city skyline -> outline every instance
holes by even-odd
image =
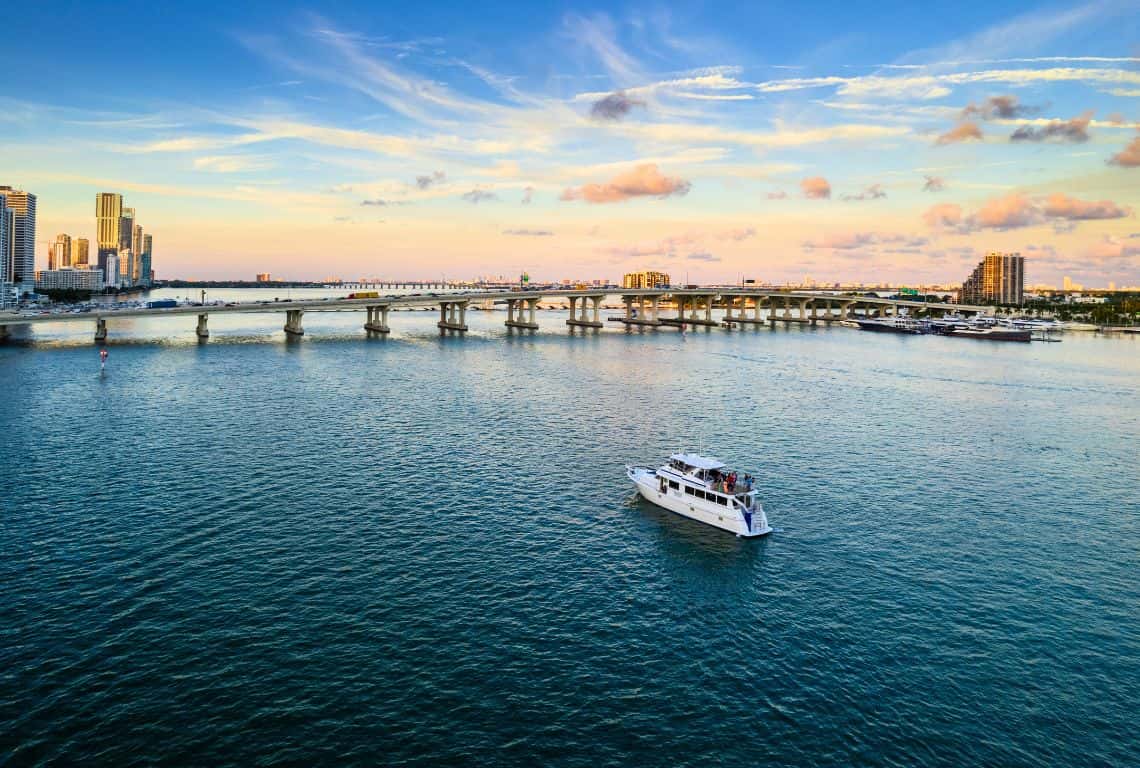
[[[4,182],[38,195],[37,269],[58,232],[99,245],[115,236],[138,256],[141,231],[98,232],[89,210],[92,195],[110,190],[128,197],[162,236],[162,276],[231,279],[266,271],[287,279],[319,279],[330,273],[415,278],[529,271],[539,279],[655,270],[714,284],[745,277],[779,284],[810,273],[830,282],[959,283],[988,251],[1015,252],[1025,256],[1025,283],[1140,284],[1140,77],[1136,15],[1127,3],[1099,2],[1066,7],[1007,4],[1001,9],[964,8],[948,20],[901,3],[867,19],[845,6],[819,5],[828,29],[763,7],[708,13],[693,7],[558,11],[514,6],[506,23],[476,16],[465,6],[441,6],[431,18],[346,5],[283,13],[268,5],[179,9],[139,7],[120,25],[85,7],[61,16],[49,6],[28,8],[0,33],[5,49],[27,63],[27,76],[0,86],[0,141],[9,159]],[[123,89],[107,91],[107,70],[90,64],[109,50],[129,50]],[[48,31],[81,41],[62,50],[35,45]],[[136,277],[142,264],[120,266]]]

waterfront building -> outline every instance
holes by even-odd
[[[103,270],[94,269],[61,268],[52,270],[44,270],[36,272],[35,281],[35,290],[64,290],[99,291],[103,286]]]
[[[123,207],[119,222],[119,235],[118,246],[120,251],[130,249],[132,245],[133,232],[135,212],[134,208]]]
[[[142,249],[140,261],[141,265],[141,281],[143,285],[149,287],[153,280],[153,271],[152,254],[153,240],[151,234],[147,234],[142,236]]]
[[[72,256],[73,267],[81,268],[87,268],[89,265],[89,241],[85,238],[78,238],[73,241]]]
[[[119,249],[120,221],[122,214],[122,195],[115,193],[96,193],[97,253],[97,265],[108,277],[112,274],[109,270],[107,264],[108,259],[112,254],[116,255],[116,264]]]
[[[653,271],[642,271],[640,272],[628,273],[623,276],[622,287],[625,288],[636,289],[662,287],[671,285],[670,275],[666,273]]]
[[[13,221],[11,233],[12,265],[12,283],[22,292],[30,292],[34,290],[36,218],[36,195],[10,186],[0,186],[0,194],[6,198],[6,207],[13,211]]]
[[[960,301],[966,304],[983,304],[988,303],[1021,305],[1024,298],[1024,258],[1018,253],[989,252],[962,285]]]
[[[0,308],[4,308],[14,303],[13,272],[13,244],[14,212],[6,206],[6,197],[0,192]]]
[[[105,277],[105,283],[106,287],[117,287],[119,284],[119,256],[117,251],[112,251],[105,254],[105,267],[97,268]]]
[[[66,234],[58,234],[54,243],[49,261],[49,270],[68,268],[72,266],[72,241],[70,236]]]
[[[133,284],[131,276],[134,270],[135,264],[135,256],[133,251],[129,248],[119,250],[118,257],[118,285],[122,287],[127,287]]]
[[[271,282],[271,273],[265,272],[267,273],[256,273],[256,282],[261,283],[267,283]]]

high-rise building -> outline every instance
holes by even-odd
[[[78,238],[73,241],[72,256],[73,265],[78,268],[85,268],[89,266],[89,241],[84,238]]]
[[[97,193],[96,198],[97,244],[97,266],[104,270],[104,275],[108,277],[108,283],[111,274],[107,266],[107,259],[112,253],[117,255],[120,245],[120,220],[122,216],[122,195],[115,193]]]
[[[135,212],[135,208],[123,207],[119,224],[120,230],[119,239],[119,250],[125,250],[132,247],[133,232]]]
[[[53,257],[50,261],[49,266],[49,270],[68,268],[72,267],[72,241],[70,236],[66,234],[58,234],[51,253]]]
[[[133,228],[132,240],[132,244],[131,248],[134,255],[133,265],[130,274],[132,283],[137,284],[141,283],[142,271],[143,239],[143,228],[136,223]]]
[[[118,287],[119,283],[118,270],[118,265],[119,257],[117,251],[107,252],[105,260],[106,266],[102,273],[105,277],[105,285],[108,287]]]
[[[1072,290],[1072,279],[1068,276],[1063,277],[1063,290],[1067,292],[1068,291]]]
[[[11,305],[13,298],[13,244],[14,212],[6,206],[6,195],[0,192],[0,309]]]
[[[153,240],[151,234],[147,234],[142,237],[141,274],[141,278],[143,286],[149,286],[153,280],[153,273],[152,254]]]
[[[648,271],[628,273],[623,276],[622,287],[631,289],[652,288],[663,286],[668,286],[671,284],[670,275],[662,272]]]
[[[1024,258],[1018,253],[1009,253],[989,252],[963,284],[961,292],[961,304],[983,304],[987,303],[1019,305],[1023,303],[1024,287]]]
[[[136,262],[136,256],[130,248],[122,249],[118,252],[118,284],[123,287],[132,285],[132,275],[134,271]]]
[[[8,186],[0,186],[0,194],[6,198],[6,207],[13,211],[13,220],[11,236],[12,244],[12,283],[22,291],[34,292],[35,268],[36,195]]]

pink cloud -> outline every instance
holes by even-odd
[[[1111,201],[1106,200],[1098,201],[1084,201],[1058,193],[1054,193],[1047,198],[1043,209],[1045,216],[1052,218],[1059,218],[1072,221],[1079,220],[1111,219],[1122,218],[1130,214],[1131,209],[1117,205]]]
[[[788,196],[786,192],[782,190],[767,193],[767,199],[771,200],[786,199]]]
[[[948,203],[943,203],[932,206],[922,215],[925,222],[930,228],[956,228],[962,223],[963,212],[960,205]]]
[[[602,203],[619,202],[638,197],[655,197],[660,199],[675,195],[685,195],[691,187],[690,182],[678,177],[668,177],[661,174],[656,164],[643,164],[616,176],[609,183],[599,184],[587,184],[577,188],[567,188],[559,199],[567,201],[580,199],[590,203]]]
[[[1036,198],[1020,193],[1016,193],[989,200],[973,213],[965,215],[958,204],[941,204],[930,207],[922,216],[925,222],[930,228],[952,230],[963,234],[985,229],[1004,230],[1049,223],[1061,231],[1072,230],[1069,225],[1079,221],[1122,218],[1131,215],[1132,210],[1108,200],[1096,201],[1085,201],[1058,193]]]
[[[810,177],[802,180],[800,184],[804,196],[810,199],[826,199],[831,197],[831,187],[828,181],[822,177]]]
[[[983,136],[981,129],[976,123],[966,121],[960,123],[949,131],[939,136],[935,144],[942,145],[973,140],[982,140]]]
[[[971,217],[975,226],[979,228],[999,229],[1023,227],[1039,222],[1040,218],[1038,209],[1027,196],[1015,193],[1004,197],[989,200]]]
[[[1140,257],[1140,244],[1129,244],[1118,238],[1106,235],[1102,240],[1094,244],[1087,253],[1088,258],[1097,261],[1106,261],[1122,259],[1130,259]]]
[[[1116,165],[1125,168],[1131,168],[1140,167],[1140,136],[1136,136],[1122,151],[1113,155],[1109,160],[1109,164]]]

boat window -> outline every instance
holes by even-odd
[[[705,499],[706,497],[706,492],[701,490],[696,490],[695,493],[696,496],[701,499]]]
[[[692,487],[686,485],[684,488],[684,492],[687,494],[692,495],[694,494],[694,491]]]
[[[670,480],[669,483],[669,487],[672,489],[678,489],[679,485],[677,481]]]

